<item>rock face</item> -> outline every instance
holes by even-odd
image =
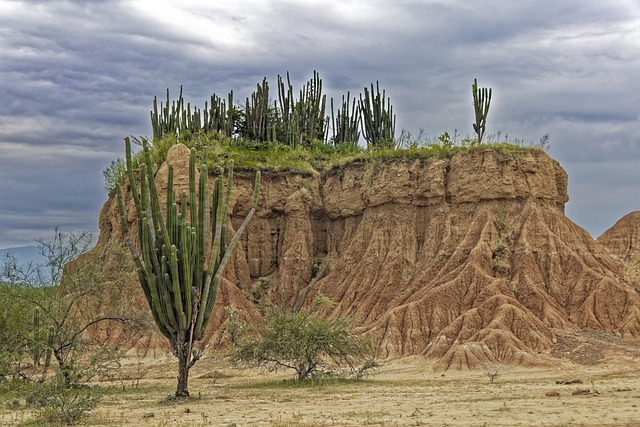
[[[624,264],[627,279],[634,285],[636,289],[640,289],[640,211],[635,211],[626,215],[597,239],[599,243],[606,247],[614,258],[620,261]]]
[[[337,303],[333,314],[354,316],[362,321],[361,331],[374,341],[380,357],[422,355],[436,359],[442,367],[474,367],[492,363],[532,365],[547,362],[559,331],[589,329],[615,333],[627,339],[640,338],[640,300],[624,264],[630,259],[638,260],[638,252],[624,252],[629,246],[623,233],[596,241],[564,215],[567,192],[567,175],[558,163],[541,151],[527,150],[510,156],[491,149],[479,149],[448,159],[408,159],[377,163],[356,163],[316,176],[287,173],[264,173],[259,209],[228,268],[219,307],[210,327],[215,342],[222,339],[223,305],[238,307],[251,323],[261,317],[254,300],[291,301],[300,277],[307,284],[321,262],[330,262],[330,271],[315,289]],[[248,210],[254,174],[236,173],[230,222],[237,227]],[[108,199],[100,213],[100,244],[122,239],[115,197]],[[177,176],[186,169],[187,150],[176,145],[168,154]],[[167,180],[161,167],[156,179],[159,184]],[[128,221],[134,221],[133,209],[128,208]],[[635,219],[636,242],[639,221]]]

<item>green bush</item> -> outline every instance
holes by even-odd
[[[304,380],[326,373],[340,374],[341,369],[346,368],[350,374],[360,377],[366,367],[372,367],[373,351],[371,344],[366,338],[353,332],[351,322],[343,318],[327,319],[304,310],[292,313],[276,309],[264,327],[260,328],[254,336],[232,350],[232,360],[237,364],[264,368],[268,371],[277,371],[283,369],[293,369],[298,380]]]
[[[64,382],[62,382],[51,384],[41,385],[35,386],[32,393],[28,395],[26,400],[28,405],[40,410],[38,418],[49,425],[75,425],[90,411],[96,407],[101,398],[101,393],[99,389],[86,387],[82,388],[64,386]]]
[[[110,192],[114,191],[117,183],[121,182],[125,175],[126,169],[124,162],[121,158],[117,158],[116,160],[112,160],[110,164],[103,172],[105,183],[105,190],[110,193]]]

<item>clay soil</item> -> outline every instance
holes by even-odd
[[[194,367],[190,384],[192,399],[176,403],[169,398],[175,386],[175,361],[170,357],[144,358],[141,365],[147,371],[136,389],[130,381],[100,384],[107,392],[100,404],[82,424],[116,426],[454,426],[640,426],[640,348],[610,335],[592,332],[573,332],[560,337],[546,367],[529,368],[502,366],[491,366],[480,369],[439,371],[431,361],[415,356],[385,361],[363,380],[326,380],[317,384],[300,384],[290,381],[290,373],[268,374],[253,370],[240,370],[230,366],[222,356],[210,356]],[[18,409],[0,408],[0,426],[28,424],[33,415],[21,405]],[[129,370],[139,370],[139,359],[130,359]],[[495,374],[493,383],[489,374]]]

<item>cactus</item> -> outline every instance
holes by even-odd
[[[365,86],[364,91],[364,100],[361,93],[359,104],[362,120],[362,132],[369,148],[395,148],[395,139],[394,141],[396,119],[390,102],[390,98],[386,98],[386,94],[384,90],[381,95],[379,88],[379,83],[376,81],[376,92],[374,98],[374,87],[371,83],[371,92]],[[385,97],[387,102],[385,107]]]
[[[131,147],[129,139],[125,137],[127,172],[137,216],[138,245],[134,244],[125,215],[123,190],[117,185],[118,205],[122,229],[137,268],[140,283],[156,324],[161,332],[170,342],[172,352],[178,359],[179,367],[177,397],[188,396],[188,371],[201,356],[208,344],[204,340],[205,329],[213,311],[223,272],[243,232],[255,212],[260,188],[260,173],[257,171],[251,210],[232,238],[227,239],[227,216],[233,176],[233,166],[229,167],[226,188],[221,177],[214,179],[212,195],[208,189],[208,174],[206,165],[200,165],[200,177],[196,179],[196,150],[191,150],[189,165],[189,193],[183,193],[179,203],[173,185],[173,166],[169,164],[164,217],[162,213],[147,141],[143,139],[143,160],[138,174],[131,168]],[[195,348],[196,342],[202,342],[199,347]]]
[[[322,80],[317,72],[314,70],[313,78],[306,83],[303,89],[300,90],[300,96],[294,108],[294,113],[296,121],[298,125],[297,145],[301,145],[305,136],[307,140],[325,140],[327,132],[327,121],[325,120],[326,100],[326,95],[322,95]]]
[[[485,132],[486,122],[490,104],[492,92],[491,88],[478,88],[477,79],[474,79],[474,82],[472,86],[473,101],[475,116],[475,122],[473,127],[478,137],[477,140],[477,144],[481,144],[483,136]]]
[[[40,336],[40,307],[34,307],[33,312],[33,316],[32,320],[33,326],[33,336],[32,340],[33,344],[32,349],[32,356],[34,368],[34,372],[37,373],[40,364],[40,360],[42,352]]]
[[[333,99],[331,99],[332,124],[333,130],[333,142],[335,146],[347,143],[357,144],[360,137],[360,133],[359,129],[360,123],[360,109],[357,108],[356,99],[354,98],[351,106],[351,110],[349,109],[350,101],[350,94],[348,91],[346,101],[344,95],[342,97],[342,104],[336,115],[334,112],[334,108]]]
[[[313,140],[326,140],[328,128],[328,120],[325,116],[326,106],[326,95],[322,95],[322,80],[315,70],[313,78],[306,83],[304,87],[300,90],[298,99],[294,99],[294,93],[288,73],[286,87],[282,77],[278,74],[278,94],[279,101],[276,105],[277,121],[281,131],[281,141],[295,149],[301,147],[305,142]]]
[[[278,118],[282,129],[282,138],[284,143],[292,147],[296,147],[297,124],[294,120],[293,107],[294,109],[293,88],[290,81],[289,73],[287,71],[287,84],[286,89],[282,78],[279,74],[278,76],[279,113]]]
[[[181,85],[179,97],[177,101],[173,101],[170,108],[170,104],[169,89],[167,89],[166,103],[164,105],[160,102],[160,108],[158,109],[157,97],[154,97],[153,105],[153,109],[151,112],[151,118],[153,137],[153,142],[163,138],[168,135],[177,135],[180,130],[182,118],[184,115],[182,112],[184,108],[184,100],[182,96],[182,87]]]
[[[245,132],[247,137],[252,140],[260,142],[263,141],[271,141],[274,133],[270,124],[269,86],[265,77],[260,85],[259,83],[255,92],[251,96],[246,99],[245,108]]]
[[[234,127],[233,104],[233,91],[230,91],[228,95],[228,105],[223,99],[219,98],[216,94],[212,94],[210,98],[211,105],[210,109],[205,101],[205,107],[203,111],[203,118],[202,129],[206,132],[211,132],[223,134],[224,136],[231,137],[233,134]]]

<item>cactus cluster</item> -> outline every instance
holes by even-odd
[[[172,353],[178,358],[179,365],[178,386],[175,396],[188,396],[188,372],[206,348],[204,333],[214,307],[223,272],[242,234],[255,211],[260,187],[260,173],[257,172],[251,209],[242,224],[233,236],[227,236],[228,207],[233,177],[233,166],[229,168],[225,187],[222,177],[215,178],[210,194],[207,166],[203,164],[197,179],[195,148],[191,150],[189,162],[189,191],[182,193],[179,200],[173,186],[173,166],[169,164],[164,215],[154,177],[157,167],[152,164],[148,142],[143,140],[143,159],[138,172],[133,170],[130,139],[125,137],[127,174],[137,215],[137,244],[134,244],[125,215],[123,191],[119,183],[116,190],[122,229],[136,265],[140,283],[156,324],[161,332],[170,341]],[[198,349],[194,346],[197,342],[202,342]]]
[[[361,93],[359,102],[362,119],[361,123],[364,138],[370,148],[395,148],[395,141],[394,137],[396,120],[391,103],[384,90],[380,94],[379,83],[376,81],[376,91],[374,97],[374,87],[372,83],[370,92],[365,86],[364,91],[364,99]]]
[[[221,133],[229,137],[234,133],[235,119],[233,104],[233,90],[228,94],[227,102],[214,94],[210,98],[210,107],[206,101],[203,111],[194,106],[193,113],[189,102],[185,105],[181,86],[178,100],[170,101],[170,94],[167,88],[166,102],[158,107],[157,96],[153,101],[153,109],[150,113],[152,126],[153,140],[161,139],[168,135],[178,135],[188,133],[194,134],[201,131]]]
[[[347,92],[347,99],[343,94],[340,108],[335,113],[333,99],[331,99],[332,126],[333,132],[332,140],[334,145],[338,145],[357,142],[360,137],[359,123],[361,119],[360,108],[358,108],[357,100],[354,98],[352,103],[350,103],[350,92]]]
[[[213,94],[210,103],[205,103],[204,111],[194,108],[192,113],[190,103],[185,106],[181,87],[178,99],[170,103],[168,89],[166,103],[160,103],[154,98],[151,118],[154,142],[168,135],[192,134],[201,131],[221,134],[227,137],[238,136],[257,142],[279,142],[294,149],[301,148],[311,141],[323,141],[336,146],[347,143],[357,144],[361,133],[369,149],[396,148],[395,133],[396,119],[390,99],[384,90],[380,92],[379,82],[373,83],[351,102],[349,91],[342,99],[338,108],[334,108],[334,99],[330,99],[331,117],[326,116],[326,95],[322,93],[322,80],[315,70],[312,77],[296,95],[287,71],[286,81],[278,74],[278,100],[272,103],[269,97],[269,85],[265,77],[248,98],[243,106],[233,107],[233,90],[229,93],[226,101]],[[481,143],[484,136],[492,92],[491,88],[479,88],[475,78],[472,87],[475,118],[474,129],[477,135],[477,144]],[[333,132],[329,139],[329,126]]]
[[[273,140],[273,124],[270,119],[271,111],[269,97],[269,86],[265,77],[261,84],[257,84],[257,89],[246,99],[244,112],[245,116],[245,127],[244,131],[249,139],[260,142]]]
[[[326,105],[326,95],[322,94],[322,80],[315,70],[314,75],[299,92],[299,97],[295,98],[293,87],[290,81],[289,73],[287,73],[287,82],[286,87],[282,76],[278,75],[278,96],[279,102],[274,105],[276,121],[279,122],[276,127],[280,129],[281,141],[295,149],[303,146],[306,141],[326,139],[328,128],[325,117]]]
[[[233,107],[233,92],[229,93],[226,101],[213,94],[210,101],[202,111],[184,102],[181,87],[178,99],[171,102],[168,89],[166,102],[159,105],[155,97],[151,114],[153,141],[172,135],[194,134],[202,130],[208,133],[218,133],[228,137],[239,136],[255,142],[278,142],[289,146],[294,149],[301,148],[312,141],[322,141],[336,145],[347,143],[357,144],[360,137],[359,128],[362,120],[363,134],[371,147],[393,146],[395,120],[389,98],[379,92],[373,97],[373,83],[370,91],[365,87],[365,98],[351,102],[350,93],[342,97],[342,104],[334,108],[334,99],[330,99],[331,117],[327,116],[327,96],[323,92],[323,81],[315,70],[311,79],[296,93],[287,72],[286,81],[278,74],[278,99],[272,103],[270,99],[270,89],[266,78],[256,86],[256,90],[247,98],[242,106]],[[333,129],[332,137],[328,138],[330,124]]]

